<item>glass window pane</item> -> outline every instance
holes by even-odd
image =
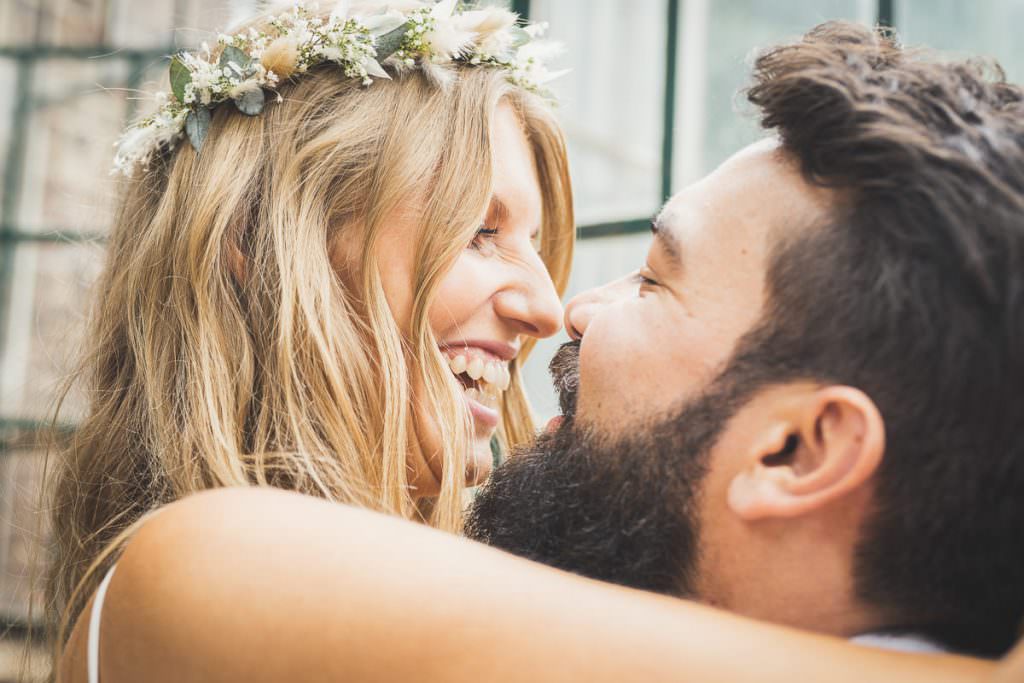
[[[116,184],[113,177],[109,175],[114,151],[112,145],[123,128],[127,109],[124,88],[129,69],[126,61],[117,58],[96,60],[74,59],[53,59],[37,61],[32,71],[25,162],[22,176],[17,218],[19,230],[41,232],[55,230],[94,233],[105,232]]]
[[[0,419],[44,420],[48,418],[58,389],[71,370],[80,346],[82,329],[89,306],[90,288],[101,266],[102,248],[94,244],[23,243],[14,247],[12,281],[7,299],[0,304],[6,307],[3,354],[0,358]],[[81,415],[84,404],[82,394],[77,391],[69,394],[62,412],[62,422],[73,422]]]
[[[870,23],[875,21],[876,3],[872,0],[821,0],[782,3],[768,0],[687,0],[683,4],[680,33],[673,184],[675,191],[708,173],[737,150],[762,136],[755,117],[749,114],[737,92],[748,83],[751,56],[755,50],[783,40],[796,38],[817,24],[830,19],[846,19]]]
[[[568,52],[553,67],[573,69],[552,85],[560,101],[559,114],[567,132],[576,201],[577,218],[580,225],[650,216],[660,203],[662,122],[667,4],[666,0],[625,3],[617,0],[534,0],[531,4],[531,20],[550,22],[549,38],[564,43]]]
[[[966,3],[959,0],[899,0],[895,3],[896,13],[896,25],[904,42],[909,45],[923,45],[948,52],[953,56],[981,55],[993,57],[1000,61],[1010,80],[1019,81],[1024,80],[1024,52],[1020,45],[1021,28],[1024,24],[1024,0],[982,0]]]

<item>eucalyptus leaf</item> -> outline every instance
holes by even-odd
[[[364,67],[368,75],[377,78],[390,80],[391,76],[387,73],[377,61],[373,59],[370,59],[364,63]]]
[[[401,13],[393,10],[389,11],[383,9],[376,14],[363,17],[363,24],[375,38],[386,34],[395,29],[400,27],[406,23],[405,16]]]
[[[169,76],[172,91],[179,103],[184,103],[184,96],[185,88],[191,81],[191,72],[178,55],[172,58],[170,65]]]
[[[205,107],[201,107],[187,114],[185,122],[185,130],[193,147],[197,153],[201,150],[202,145],[207,135],[211,120],[210,110]]]
[[[514,48],[518,48],[528,43],[533,39],[529,32],[518,26],[514,26],[510,30],[513,37],[512,46]]]
[[[406,33],[410,30],[412,26],[411,21],[406,23],[378,37],[375,42],[376,52],[376,61],[382,62],[396,52],[399,48]]]
[[[239,97],[234,99],[234,102],[239,111],[247,115],[253,116],[261,113],[264,107],[265,97],[264,91],[260,88],[246,91]]]
[[[229,45],[225,47],[220,56],[219,62],[219,66],[223,68],[228,66],[229,62],[233,62],[240,69],[244,71],[249,67],[252,60],[247,54],[237,47]]]

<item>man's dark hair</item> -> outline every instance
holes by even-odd
[[[830,222],[777,243],[768,268],[767,297],[762,319],[740,342],[730,370],[763,384],[806,378],[855,386],[867,393],[880,409],[886,427],[886,453],[876,477],[873,503],[855,554],[855,592],[895,626],[929,634],[961,650],[997,655],[1013,644],[1024,612],[1024,109],[1022,89],[1007,83],[998,64],[979,61],[941,63],[900,47],[889,33],[831,21],[812,30],[799,42],[770,49],[757,58],[748,98],[759,110],[763,127],[778,132],[784,154],[797,163],[807,181],[836,190]]]

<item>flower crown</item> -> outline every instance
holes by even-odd
[[[130,177],[136,168],[145,168],[155,152],[186,135],[198,153],[210,127],[212,108],[230,99],[241,113],[252,116],[262,113],[268,90],[274,92],[277,85],[327,61],[337,64],[347,77],[360,79],[364,87],[372,84],[374,79],[391,79],[381,65],[386,59],[412,68],[418,61],[425,67],[453,62],[503,69],[509,82],[551,98],[544,85],[566,71],[549,72],[543,62],[559,50],[557,44],[533,40],[542,36],[546,24],[518,25],[518,15],[501,8],[464,9],[454,0],[396,0],[379,4],[375,11],[365,14],[351,13],[349,0],[341,0],[326,19],[301,1],[285,13],[270,18],[265,27],[218,37],[219,59],[214,63],[209,45],[202,43],[202,56],[182,51],[170,58],[170,93],[157,93],[157,112],[132,124],[117,141],[113,172]]]

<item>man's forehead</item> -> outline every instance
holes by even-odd
[[[679,192],[669,200],[654,221],[659,230],[683,243],[705,230],[743,234],[750,238],[763,237],[770,233],[783,232],[818,223],[825,215],[831,205],[831,192],[811,185],[801,175],[797,166],[785,155],[776,138],[772,137],[754,143],[736,153],[710,174]]]

